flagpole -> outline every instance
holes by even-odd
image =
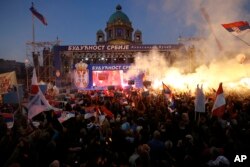
[[[32,44],[33,54],[37,54],[34,52],[36,51],[35,48],[35,17],[33,13],[32,14]],[[39,58],[38,56],[38,61],[37,74],[37,78],[39,78]],[[32,1],[32,8],[34,8],[34,4]]]
[[[33,51],[35,51],[34,47],[35,39],[35,27],[34,20],[34,16],[32,13],[32,41],[33,47]]]
[[[32,14],[32,42],[33,52],[35,52],[35,46],[34,48],[35,40],[35,27],[34,18],[34,14]],[[34,3],[32,1],[32,7],[34,7]]]
[[[207,22],[209,26],[210,30],[211,31],[213,36],[214,36],[216,44],[217,44],[219,50],[222,51],[223,49],[223,48],[220,42],[216,36],[214,32],[213,28],[211,24],[210,18],[208,14],[205,9],[206,8],[201,7],[200,10],[203,15],[203,16]]]
[[[234,36],[240,40],[248,46],[250,46],[250,44],[245,41],[244,40],[240,38],[236,35],[233,34],[233,36]]]

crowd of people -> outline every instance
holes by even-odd
[[[96,166],[123,167],[121,166],[142,167],[210,167],[249,166],[248,159],[244,163],[234,162],[236,155],[250,155],[250,99],[247,97],[240,99],[234,96],[226,96],[226,110],[222,118],[211,117],[211,112],[213,105],[214,99],[210,98],[207,100],[205,113],[195,113],[194,101],[195,97],[187,93],[175,94],[173,99],[170,101],[161,93],[143,92],[135,90],[106,90],[77,92],[70,95],[58,96],[58,103],[53,104],[65,111],[75,113],[75,116],[62,123],[58,121],[58,113],[52,110],[46,111],[39,114],[30,120],[27,117],[27,113],[17,105],[1,104],[1,112],[15,112],[14,125],[10,130],[7,126],[3,119],[0,115],[0,166],[7,167],[92,167]],[[102,105],[113,114],[105,114]],[[38,121],[38,125],[33,123]]]

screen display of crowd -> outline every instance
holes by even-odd
[[[121,70],[108,70],[106,71],[94,71],[92,72],[93,82],[93,86],[100,87],[111,86],[109,85],[118,86],[126,86],[128,82],[127,81],[124,77],[123,71]]]
[[[136,76],[132,78],[127,78],[126,72],[130,69],[130,64],[102,64],[100,65],[88,64],[81,62],[80,62],[75,65],[74,74],[74,81],[76,88],[81,89],[95,89],[104,88],[110,86],[119,86],[125,87],[129,85],[128,81],[130,80],[134,80],[134,86],[137,87],[141,87],[142,84],[141,80],[140,75]]]

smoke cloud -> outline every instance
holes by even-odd
[[[240,40],[224,29],[221,25],[222,24],[238,21],[248,21],[249,14],[245,8],[247,0],[221,0],[206,1],[198,0],[163,0],[155,2],[149,3],[148,10],[151,12],[162,12],[166,17],[162,17],[160,21],[164,24],[165,18],[170,17],[177,17],[176,21],[182,23],[183,29],[190,26],[194,27],[195,32],[193,37],[202,38],[202,40],[196,41],[189,40],[181,42],[185,45],[187,51],[190,51],[190,46],[195,47],[195,59],[194,57],[195,68],[186,73],[186,69],[189,68],[191,61],[188,52],[184,54],[174,63],[170,65],[168,60],[156,50],[152,50],[148,55],[138,54],[135,59],[134,68],[135,68],[146,73],[147,80],[151,80],[153,88],[160,88],[162,82],[163,82],[178,90],[184,91],[189,90],[194,91],[197,84],[203,84],[203,88],[207,91],[212,88],[216,89],[221,81],[226,90],[240,91],[249,90],[250,88],[250,63],[249,59],[250,53],[250,47],[243,41],[250,42],[250,32],[239,37],[245,41]],[[204,8],[209,16],[210,24],[209,26],[201,12],[201,8]],[[224,49],[219,50],[215,39],[216,37]],[[128,71],[128,77],[135,75],[134,70]],[[167,21],[165,24],[169,24]],[[169,28],[167,31],[171,31]]]

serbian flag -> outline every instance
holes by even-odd
[[[222,117],[223,116],[225,112],[226,102],[223,91],[222,83],[220,83],[219,86],[218,91],[217,89],[215,101],[212,109],[212,116],[218,117]]]
[[[166,97],[168,99],[172,99],[172,92],[170,88],[165,84],[162,82],[163,89],[163,93]]]
[[[37,11],[34,7],[33,2],[32,4],[32,8],[31,6],[30,10],[34,16],[36,16],[44,25],[48,25],[46,20],[44,16]]]
[[[176,108],[174,95],[173,94],[171,90],[167,85],[162,82],[163,88],[163,93],[168,103],[168,109],[171,113],[175,111]]]
[[[172,94],[172,93],[170,89],[167,85],[162,82],[163,89],[163,93],[166,94]]]
[[[14,123],[14,114],[12,113],[0,113],[1,116],[2,114],[3,119],[6,124],[8,129],[11,129],[13,127]]]
[[[200,89],[198,84],[197,87],[195,97],[195,110],[196,112],[200,112],[204,113],[205,111],[205,96],[203,92],[203,88],[202,85]]]
[[[246,21],[237,21],[239,22],[235,22],[226,24],[222,24],[222,25],[226,30],[230,32],[234,35],[238,35],[243,34],[243,33],[248,31],[250,28],[249,23]]]

